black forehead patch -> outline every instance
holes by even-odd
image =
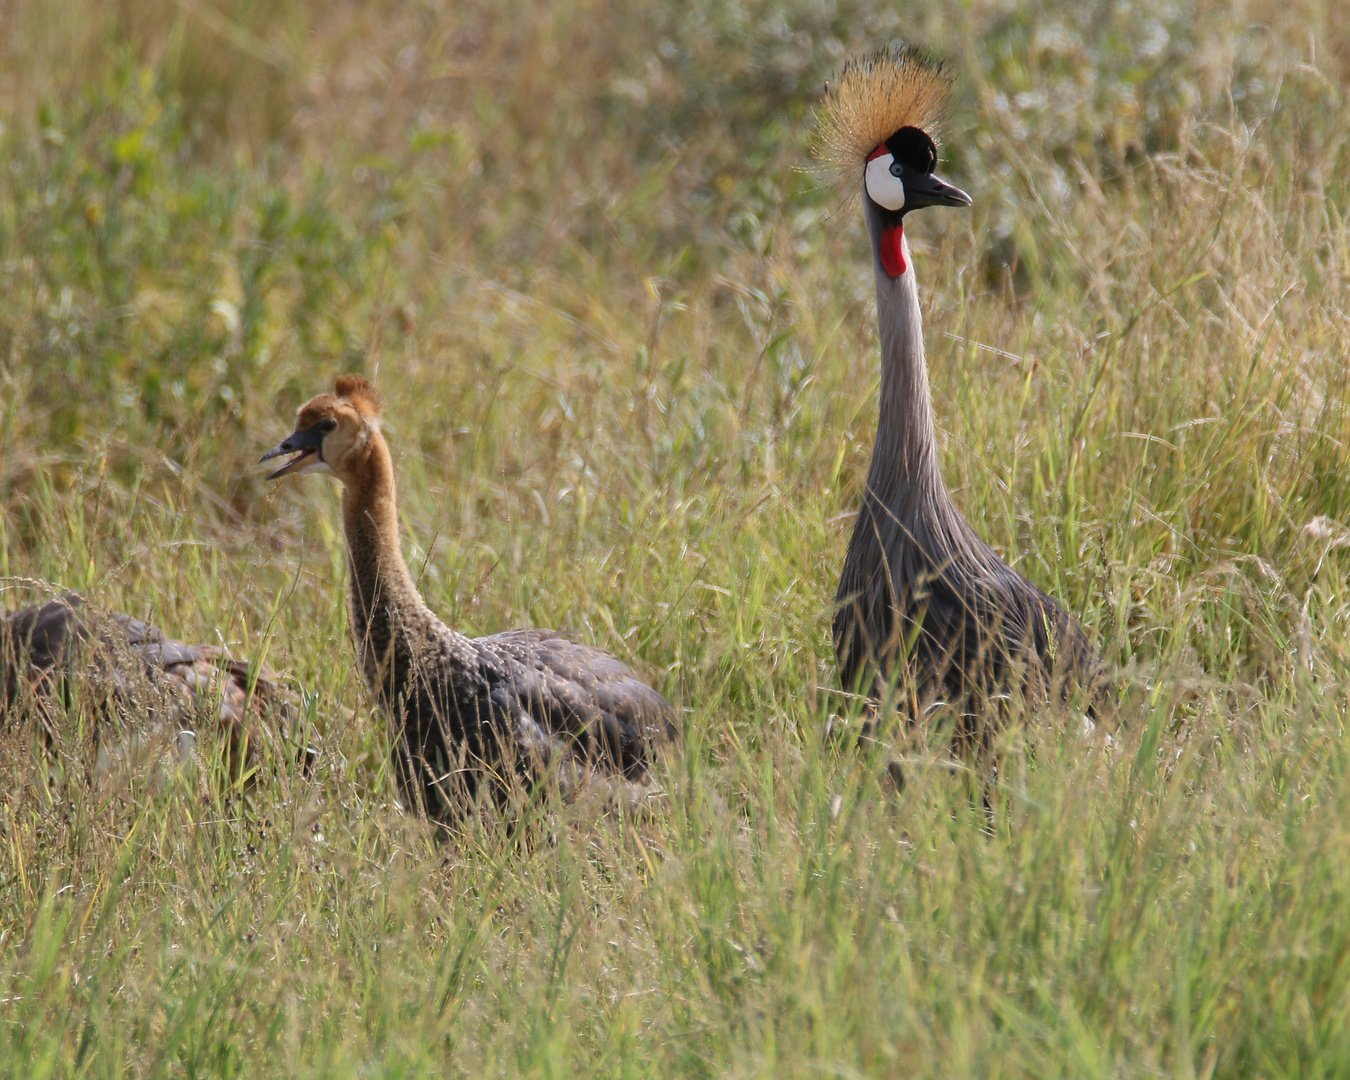
[[[916,127],[909,126],[898,129],[886,142],[886,147],[895,159],[910,170],[925,174],[931,174],[936,168],[937,156],[935,143],[927,133]]]

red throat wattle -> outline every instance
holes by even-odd
[[[902,246],[903,232],[903,224],[887,225],[883,229],[880,240],[880,256],[883,268],[892,279],[903,275],[907,268]]]

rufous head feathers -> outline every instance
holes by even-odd
[[[382,402],[370,382],[363,375],[347,374],[338,377],[335,383],[334,392],[336,396],[346,400],[364,416],[373,420],[378,420],[382,412]]]
[[[946,97],[953,78],[942,62],[909,45],[893,45],[867,57],[851,57],[845,64],[835,84],[827,86],[826,96],[818,113],[815,153],[829,181],[842,189],[850,199],[857,193],[869,154],[901,128],[914,126],[933,136],[932,128],[941,118]]]
[[[294,455],[283,465],[268,475],[269,480],[296,473],[318,471],[335,475],[346,483],[368,466],[370,446],[384,443],[379,435],[381,403],[369,381],[361,375],[343,375],[336,380],[333,393],[317,395],[299,408],[294,432],[260,459],[264,462],[285,454]]]

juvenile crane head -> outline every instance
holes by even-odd
[[[288,453],[295,456],[266,476],[270,481],[291,474],[317,472],[333,475],[346,483],[355,478],[368,458],[373,436],[378,437],[381,404],[372,386],[363,376],[345,374],[336,380],[334,392],[317,395],[299,409],[294,432],[261,458],[262,463]]]
[[[964,192],[936,176],[937,148],[930,132],[938,121],[952,78],[941,63],[908,46],[894,46],[866,58],[852,58],[846,63],[835,86],[829,87],[819,120],[816,154],[837,184],[854,191],[861,172],[863,197],[878,226],[878,255],[887,274],[894,279],[906,271],[902,244],[904,215],[925,206],[970,206],[973,200]]]

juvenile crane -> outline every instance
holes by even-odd
[[[483,788],[498,797],[515,781],[534,782],[553,764],[563,785],[575,781],[594,765],[621,776],[633,790],[646,779],[651,745],[674,735],[672,706],[621,662],[598,648],[576,643],[551,630],[519,629],[473,639],[445,625],[424,604],[401,553],[393,463],[380,427],[381,404],[369,383],[361,376],[340,376],[333,393],[318,395],[299,409],[295,431],[261,460],[293,454],[269,479],[305,472],[326,472],[342,482],[342,514],[351,580],[350,623],[362,673],[391,724],[395,772],[405,801],[442,823],[454,823]]]
[[[250,680],[249,663],[233,659],[216,646],[186,644],[168,637],[160,628],[120,612],[100,611],[75,592],[66,592],[47,602],[0,614],[0,717],[7,720],[28,705],[35,707],[50,739],[55,733],[54,697],[92,704],[100,717],[127,721],[134,739],[144,744],[145,735],[176,736],[185,731],[196,732],[203,721],[210,723],[209,708],[220,700],[214,721],[226,738],[227,764],[235,777],[259,763],[259,741],[267,730],[260,721],[274,719],[283,731],[291,719],[292,707],[274,675],[262,669]],[[100,734],[102,760],[121,752]]]
[[[942,65],[910,47],[894,47],[869,58],[850,60],[827,95],[821,118],[819,154],[849,195],[861,185],[863,210],[872,246],[881,353],[879,420],[864,495],[838,586],[833,632],[839,672],[845,688],[878,700],[895,690],[917,718],[936,701],[953,702],[967,718],[979,715],[988,698],[1016,689],[1034,701],[1092,679],[1097,660],[1079,625],[1054,599],[1010,568],[976,532],[956,506],[940,474],[915,272],[904,228],[907,213],[926,206],[971,206],[970,196],[936,176],[937,150],[931,131],[951,82]]]

